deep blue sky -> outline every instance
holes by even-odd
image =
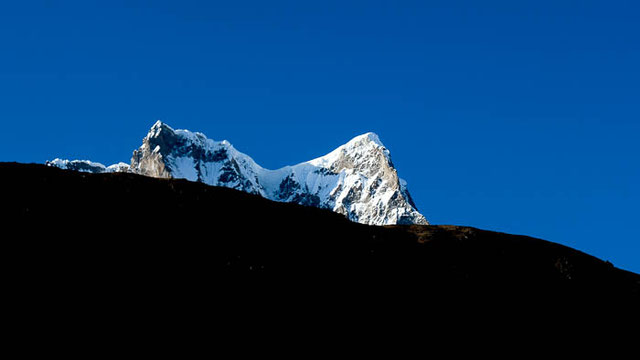
[[[420,210],[435,224],[459,224],[544,238],[580,249],[632,271],[640,272],[640,236],[637,230],[640,175],[640,5],[635,1],[212,1],[31,1],[1,2],[0,13],[0,161],[41,162],[56,157],[89,159],[107,164],[128,160],[153,122],[159,118],[175,127],[200,131],[217,140],[227,139],[268,169],[301,162],[323,154],[361,133],[374,130],[388,147],[401,176],[406,179]]]

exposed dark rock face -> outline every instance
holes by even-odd
[[[279,200],[283,200],[291,198],[296,194],[296,191],[300,190],[300,184],[293,180],[291,176],[287,176],[279,185],[279,191],[276,196]]]
[[[89,163],[83,162],[70,162],[66,169],[70,170],[84,172],[100,173],[105,172],[104,169],[98,166],[95,166]]]

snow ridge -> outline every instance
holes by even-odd
[[[408,192],[406,182],[399,178],[391,160],[389,152],[375,133],[368,133],[358,136],[326,155],[306,162],[273,170],[263,168],[247,155],[237,150],[227,141],[213,141],[201,133],[174,129],[159,120],[151,128],[139,148],[134,151],[130,166],[122,163],[106,167],[102,164],[76,160],[72,161],[56,159],[46,163],[51,166],[81,171],[98,172],[126,171],[149,176],[167,178],[182,178],[212,185],[232,188],[261,196],[275,201],[290,202],[333,210],[356,222],[373,225],[408,224],[429,224],[423,215],[419,213]]]
[[[129,172],[129,164],[121,162],[108,166],[103,165],[103,164],[86,160],[68,160],[56,158],[56,159],[50,161],[46,161],[44,165],[56,167],[63,169],[71,170],[90,173],[104,173],[125,172]]]

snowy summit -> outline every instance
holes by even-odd
[[[185,130],[176,130],[158,120],[144,138],[141,146],[133,152],[130,167],[122,163],[108,167],[97,163],[85,162],[100,165],[92,167],[82,165],[85,161],[54,160],[46,164],[68,169],[93,172],[106,172],[121,171],[162,178],[182,178],[215,186],[227,187],[259,195],[275,201],[290,202],[333,210],[356,222],[373,225],[406,224],[429,224],[424,216],[418,212],[407,189],[405,181],[399,178],[391,160],[389,152],[377,135],[371,132],[358,136],[326,155],[309,161],[275,170],[266,169],[257,164],[251,157],[238,151],[228,141],[215,141],[207,138],[204,134]]]

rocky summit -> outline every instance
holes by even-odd
[[[67,160],[55,159],[46,165],[86,172],[129,172],[153,177],[185,179],[210,185],[230,188],[261,196],[274,201],[294,203],[332,210],[355,222],[372,225],[415,224],[429,224],[424,216],[419,213],[408,191],[406,182],[399,177],[391,159],[389,151],[374,132],[358,136],[326,155],[306,162],[273,170],[263,168],[247,155],[237,150],[227,141],[214,141],[201,133],[175,129],[158,120],[144,138],[140,147],[133,152],[130,166],[122,163],[106,167],[101,164],[83,160]]]

